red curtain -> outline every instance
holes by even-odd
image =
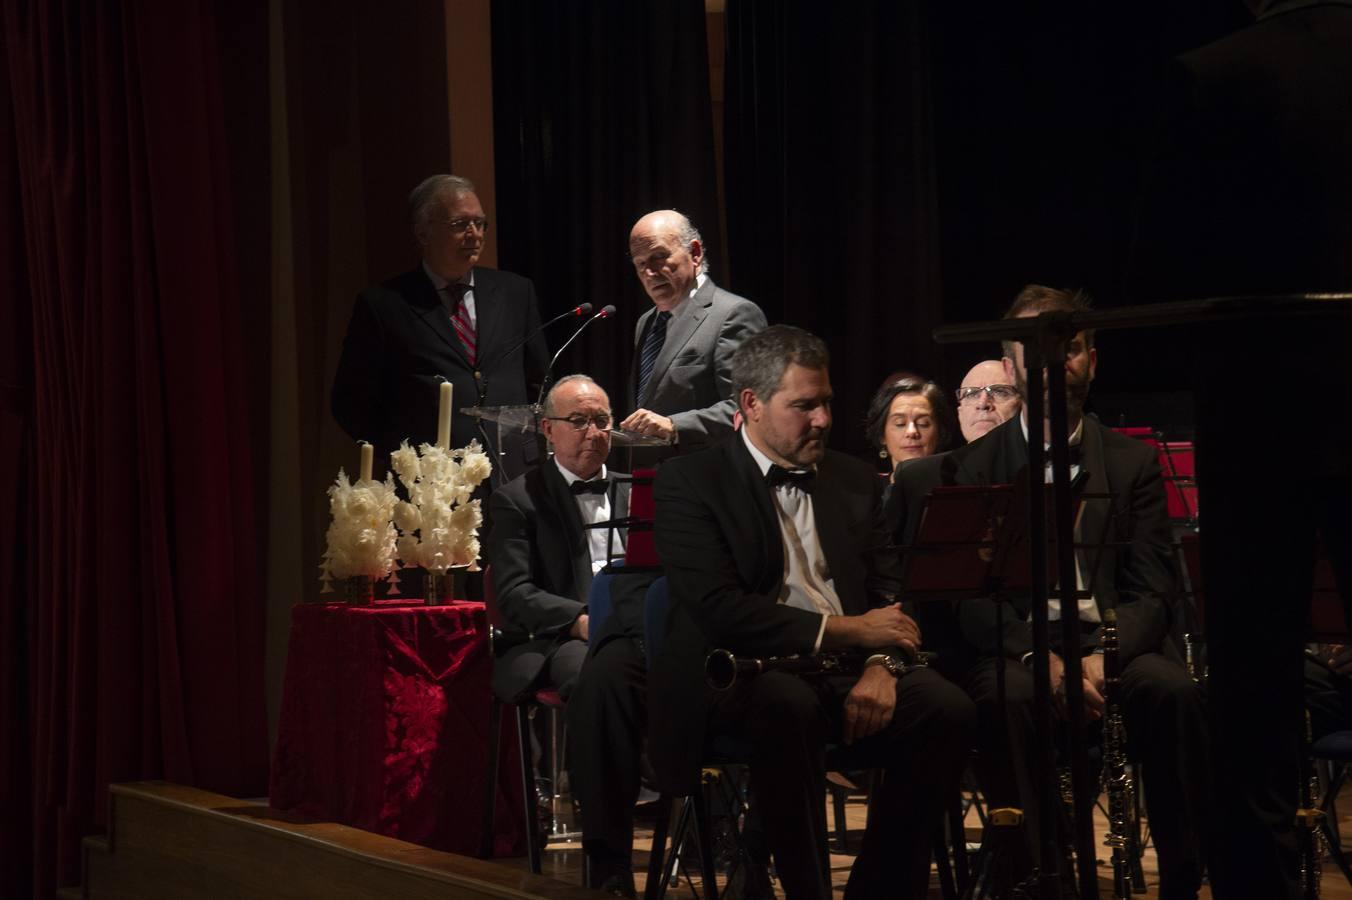
[[[263,681],[263,603],[254,531],[254,479],[243,355],[247,345],[238,293],[217,51],[211,7],[202,2],[157,3],[20,0],[2,5],[7,115],[14,122],[12,144],[0,153],[7,191],[18,200],[6,213],[7,236],[21,234],[22,252],[2,255],[5,330],[13,326],[15,356],[4,367],[4,462],[21,464],[0,478],[0,538],[14,532],[16,552],[0,553],[0,620],[5,661],[0,689],[7,810],[31,810],[19,840],[2,842],[4,884],[30,886],[35,897],[79,880],[79,839],[104,825],[109,782],[159,777],[244,797],[265,791],[267,760]]]

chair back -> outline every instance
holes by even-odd
[[[588,607],[587,613],[589,618],[588,627],[589,634],[597,634],[613,613],[613,602],[611,592],[614,575],[603,570],[594,576],[589,591],[587,603]],[[618,564],[623,564],[623,560],[619,560]]]
[[[1197,488],[1195,477],[1194,444],[1190,441],[1167,441],[1162,431],[1147,427],[1120,427],[1112,429],[1118,433],[1138,440],[1155,450],[1164,480],[1168,516],[1175,521],[1195,522],[1197,518]]]
[[[651,583],[646,591],[644,610],[644,647],[647,665],[651,671],[659,654],[660,648],[666,634],[666,628],[670,607],[670,594],[667,576],[660,576]]]
[[[626,561],[629,566],[660,566],[651,525],[655,518],[655,502],[653,494],[653,481],[656,469],[637,469],[632,474],[629,504],[629,517],[637,522],[629,528],[626,545]]]

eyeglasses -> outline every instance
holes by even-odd
[[[957,401],[961,404],[974,399],[983,392],[995,402],[1007,402],[1020,396],[1018,390],[1013,386],[1005,384],[993,384],[982,386],[971,386],[959,388],[956,392]]]
[[[489,226],[488,218],[478,217],[473,218],[465,217],[460,217],[449,220],[434,220],[456,234],[463,234],[472,227],[481,234],[486,233]]]
[[[599,432],[609,432],[612,427],[612,416],[607,413],[599,413],[589,417],[581,414],[575,414],[564,417],[544,417],[550,421],[565,422],[575,430],[581,432],[586,431],[589,425],[595,426]]]

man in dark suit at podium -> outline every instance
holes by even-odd
[[[852,868],[845,897],[926,897],[932,829],[944,804],[953,796],[971,744],[974,710],[961,690],[928,668],[903,673],[900,660],[918,649],[922,635],[895,601],[898,572],[882,520],[880,479],[861,461],[827,450],[832,396],[825,345],[798,328],[776,325],[745,340],[732,361],[731,377],[743,417],[742,431],[714,448],[670,460],[660,469],[655,486],[657,547],[670,583],[672,604],[668,627],[651,676],[649,751],[662,788],[681,794],[696,788],[707,736],[728,734],[750,745],[752,789],[786,897],[828,898],[832,893],[824,804],[826,743],[843,743],[851,765],[886,767],[883,784],[875,793],[861,851]],[[867,659],[857,673],[817,680],[775,670],[739,680],[724,693],[705,687],[705,659],[715,647],[758,658],[854,649]]]
[[[489,497],[490,525],[485,550],[504,634],[510,647],[494,664],[493,685],[499,697],[510,702],[529,690],[552,685],[567,700],[587,655],[590,627],[587,604],[593,576],[611,557],[623,555],[621,532],[614,532],[611,548],[606,545],[608,529],[586,529],[584,525],[628,515],[628,484],[616,484],[604,464],[610,449],[611,410],[607,394],[586,375],[570,375],[556,382],[545,399],[542,428],[554,451],[553,458],[508,483]]]
[[[1070,342],[1065,362],[1073,477],[1086,474],[1085,494],[1112,494],[1115,500],[1085,499],[1076,528],[1084,541],[1107,540],[1097,559],[1078,553],[1077,567],[1091,596],[1079,601],[1080,644],[1070,649],[1060,644],[1060,598],[1049,599],[1053,651],[1050,660],[1053,698],[1064,702],[1063,656],[1071,651],[1081,656],[1088,718],[1099,718],[1104,712],[1104,674],[1101,641],[1102,609],[1117,610],[1125,725],[1134,759],[1143,763],[1147,807],[1160,861],[1161,897],[1196,897],[1207,849],[1207,744],[1201,691],[1188,676],[1168,641],[1171,615],[1167,600],[1174,588],[1171,542],[1161,471],[1154,452],[1146,444],[1114,432],[1082,413],[1098,360],[1092,332],[1081,332]],[[920,604],[919,623],[939,656],[939,667],[968,691],[981,714],[979,774],[991,805],[1023,808],[1030,847],[1036,847],[1038,794],[1033,781],[1035,743],[1031,632],[1028,595],[1003,600],[1003,632],[996,630],[995,605],[989,598],[964,599],[953,609],[942,603]],[[897,544],[907,547],[916,537],[928,494],[939,485],[1021,484],[1027,476],[1029,434],[1045,439],[1045,425],[1026,422],[1026,409],[980,438],[949,453],[903,462],[896,471],[890,514],[905,529]],[[1088,308],[1083,295],[1034,285],[1023,289],[1005,318],[1032,316],[1049,310],[1082,311]],[[1008,380],[1027,396],[1022,344],[1009,343],[1004,362]],[[1002,711],[996,680],[997,665],[1004,668],[1006,701]]]
[[[532,282],[516,274],[476,266],[484,245],[488,223],[470,180],[452,175],[434,175],[420,183],[409,195],[409,212],[422,260],[416,269],[363,291],[357,298],[333,384],[331,409],[340,426],[355,440],[371,441],[382,461],[406,438],[414,445],[435,442],[440,380],[453,383],[452,444],[460,447],[481,435],[474,419],[458,411],[478,404],[493,406],[529,403],[527,383],[541,383],[548,360],[544,338],[535,333],[541,324]],[[504,449],[507,477],[521,472],[534,457],[534,441],[518,441]]]
[[[654,304],[637,322],[629,396],[632,412],[621,424],[623,428],[670,441],[679,454],[699,449],[730,435],[736,406],[731,398],[730,369],[732,355],[745,339],[767,326],[764,313],[752,302],[720,288],[707,276],[707,260],[700,234],[686,216],[674,210],[660,210],[645,215],[632,228],[628,247],[639,279]]]

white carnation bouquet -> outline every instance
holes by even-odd
[[[322,593],[332,592],[331,580],[355,577],[369,577],[374,581],[388,578],[392,594],[397,594],[396,553],[398,535],[392,522],[398,498],[393,477],[388,475],[383,483],[365,477],[352,484],[341,468],[335,483],[328,488],[330,502],[331,520],[326,536],[326,549],[321,566]]]
[[[404,566],[419,566],[436,575],[443,575],[451,568],[466,568],[470,571],[479,571],[477,563],[480,549],[478,530],[482,522],[480,500],[470,500],[473,491],[491,474],[491,462],[476,440],[463,449],[449,450],[437,445],[424,443],[415,451],[405,440],[391,456],[391,465],[407,491],[410,500],[397,502],[393,511],[393,519],[399,530],[398,554]]]

